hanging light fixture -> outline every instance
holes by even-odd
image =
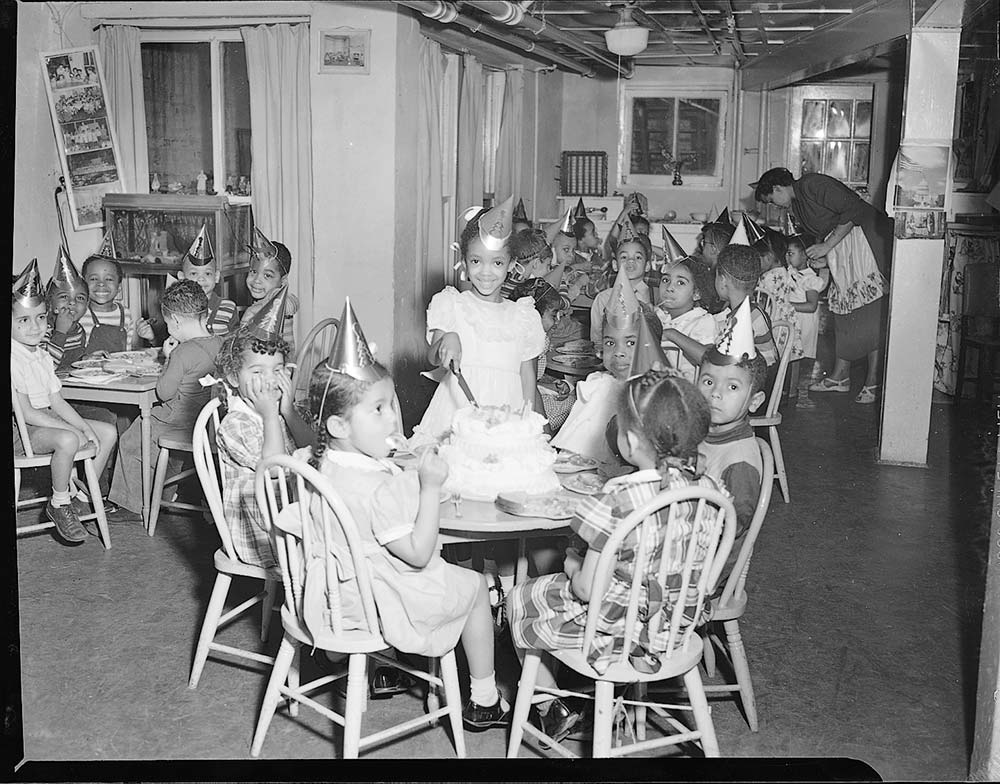
[[[619,8],[619,17],[614,27],[604,32],[607,49],[612,53],[624,57],[633,56],[645,50],[648,43],[649,30],[637,24],[632,18],[632,3]]]

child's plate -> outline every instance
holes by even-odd
[[[554,355],[555,358],[563,361],[569,358],[585,357],[591,359],[596,359],[596,355],[591,351],[578,351],[580,350],[568,351],[560,348],[555,350]]]
[[[609,479],[600,472],[588,471],[563,476],[560,480],[564,488],[573,492],[585,495],[594,495],[600,493]]]
[[[103,366],[106,371],[140,377],[153,376],[157,376],[163,371],[163,366],[154,362],[141,364],[112,359],[104,362]]]
[[[558,453],[556,461],[553,467],[554,471],[558,474],[568,474],[589,471],[598,468],[599,462],[593,458],[566,451]]]
[[[601,360],[592,355],[584,355],[580,356],[572,355],[556,355],[552,357],[552,361],[567,367],[582,369],[596,368],[602,365]]]
[[[517,516],[543,518],[555,520],[568,519],[572,517],[579,503],[580,499],[572,494],[561,492],[533,495],[518,491],[498,494],[495,504],[501,511]]]
[[[104,359],[98,358],[93,358],[91,359],[82,359],[72,363],[72,368],[79,369],[101,369],[105,361]]]
[[[108,359],[117,360],[134,363],[149,363],[155,361],[159,353],[160,349],[156,348],[128,351],[113,352],[108,355]]]
[[[555,348],[557,351],[574,352],[582,352],[593,353],[595,347],[592,341],[583,339],[576,339],[567,342]]]
[[[94,382],[108,380],[119,374],[108,372],[99,367],[88,367],[90,368],[74,369],[70,371],[70,375],[75,378],[82,380]]]

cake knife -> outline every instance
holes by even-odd
[[[472,405],[478,408],[478,404],[469,386],[460,370],[456,369],[453,362],[451,364],[451,370],[456,378],[460,388]]]

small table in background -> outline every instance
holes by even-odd
[[[158,378],[154,376],[133,377],[129,376],[102,384],[95,384],[76,379],[71,376],[62,380],[62,395],[66,400],[96,403],[112,403],[138,406],[140,414],[142,481],[142,516],[144,525],[148,525],[151,499],[152,471],[151,409],[156,402],[156,387]]]

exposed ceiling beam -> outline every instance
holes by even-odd
[[[691,7],[698,19],[703,29],[711,42],[716,54],[721,54],[721,47],[717,38],[708,22],[704,12],[697,0],[690,0]]]
[[[633,18],[637,17],[641,21],[645,21],[659,32],[667,43],[677,50],[678,56],[686,56],[691,65],[695,64],[693,58],[683,50],[670,32],[656,19],[651,17],[638,7],[632,8]]]
[[[765,46],[767,52],[770,53],[770,44],[768,40],[768,34],[769,30],[765,25],[759,9],[759,5],[753,5],[753,18],[761,39],[762,44]],[[805,31],[810,31],[814,28],[805,28]],[[783,28],[789,30],[795,30],[795,28]],[[774,28],[774,31],[778,31],[779,28]]]
[[[731,33],[730,44],[739,65],[742,66],[746,59],[746,57],[735,22],[735,15],[732,0],[726,0],[726,4],[730,14],[727,18],[727,26],[731,28]]]

